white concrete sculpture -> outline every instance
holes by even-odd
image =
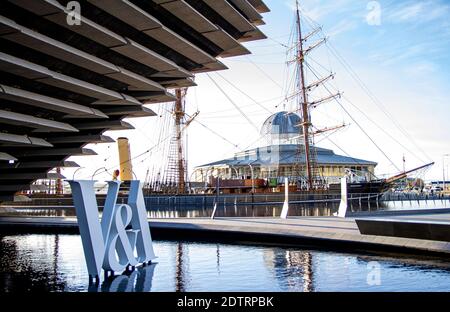
[[[280,218],[285,219],[287,219],[289,207],[289,183],[288,178],[285,178],[285,199],[280,217]]]
[[[348,178],[345,177],[341,178],[341,199],[337,216],[341,218],[345,218],[347,214],[348,204],[348,198],[347,183],[347,179]]]
[[[135,267],[136,265],[149,263],[156,258],[154,251],[147,219],[147,214],[140,181],[131,181],[129,195],[127,204],[116,204],[121,181],[108,181],[108,191],[101,220],[99,222],[99,213],[94,188],[95,181],[89,180],[81,180],[79,181],[68,181],[71,187],[84,252],[89,276],[98,280],[102,267],[104,271],[122,272],[129,266]]]
[[[211,219],[215,219],[215,215],[217,210],[217,202],[214,202],[213,211],[211,217]]]

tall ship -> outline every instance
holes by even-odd
[[[282,193],[287,186],[291,192],[306,193],[340,193],[341,178],[346,176],[348,193],[363,194],[383,194],[400,181],[404,181],[409,175],[428,168],[434,163],[429,163],[410,170],[404,169],[391,176],[380,178],[375,175],[375,168],[378,162],[353,157],[341,149],[343,155],[337,153],[333,150],[319,147],[317,143],[348,126],[344,123],[320,128],[315,125],[314,112],[317,108],[335,101],[348,115],[347,111],[340,101],[344,94],[330,87],[328,83],[336,77],[333,71],[324,76],[312,67],[312,63],[307,60],[314,51],[327,43],[327,38],[323,38],[322,27],[315,27],[302,12],[296,0],[295,22],[291,32],[291,42],[286,46],[288,58],[287,63],[289,75],[286,80],[290,83],[284,95],[284,100],[276,112],[267,117],[260,130],[260,139],[264,142],[261,146],[241,151],[226,159],[215,161],[195,167],[192,174],[188,174],[188,153],[186,141],[186,131],[192,123],[199,122],[204,128],[208,127],[199,121],[199,110],[190,115],[186,111],[186,95],[189,88],[177,88],[173,95],[175,99],[171,108],[161,106],[156,114],[161,116],[157,148],[160,152],[158,160],[150,159],[145,178],[145,193],[149,195],[230,194],[269,193]],[[120,160],[121,171],[113,174],[115,179],[122,175],[122,170],[130,173],[128,179],[133,179],[129,151],[120,153],[128,156]],[[62,188],[61,179],[56,177],[55,189],[60,195]],[[368,136],[367,133],[353,117],[349,115],[353,122]],[[386,153],[369,137],[369,138],[387,159]],[[311,28],[307,34],[304,30],[305,24]],[[321,97],[317,97],[317,90],[321,90]],[[215,85],[223,91],[219,84],[213,81]],[[237,104],[236,109],[243,113]],[[249,116],[244,116],[251,123]],[[223,135],[215,133],[223,139]]]
[[[321,148],[316,145],[317,139],[321,140],[348,126],[344,123],[321,128],[314,126],[313,113],[316,108],[334,101],[348,114],[348,110],[339,102],[343,94],[338,91],[334,92],[327,83],[335,78],[335,74],[331,72],[325,76],[321,76],[308,61],[308,57],[313,51],[326,43],[328,38],[318,38],[322,33],[321,27],[311,27],[309,34],[304,35],[302,15],[298,0],[296,1],[295,24],[292,34],[292,41],[287,48],[288,59],[287,64],[293,74],[288,80],[293,87],[286,91],[283,109],[268,117],[261,127],[260,134],[264,142],[263,146],[237,153],[232,157],[196,167],[193,175],[199,186],[199,190],[208,192],[235,193],[270,193],[283,192],[285,185],[285,177],[289,182],[289,189],[293,192],[320,193],[329,192],[333,193],[340,192],[341,186],[340,177],[347,177],[347,189],[349,193],[368,194],[382,194],[390,189],[397,183],[404,180],[411,174],[425,170],[435,163],[428,163],[410,170],[403,169],[391,176],[380,178],[375,175],[376,162],[353,157],[343,151],[346,155],[338,155],[333,150]],[[369,138],[387,159],[393,164],[385,152],[383,152],[370,136]],[[319,89],[326,95],[319,98],[313,93]],[[354,118],[349,114],[354,123],[368,136],[366,132]],[[306,77],[312,77],[312,81],[308,81]]]

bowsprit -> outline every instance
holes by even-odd
[[[81,239],[85,256],[89,277],[98,281],[102,269],[106,272],[122,272],[129,266],[134,267],[140,264],[146,265],[156,258],[153,247],[149,226],[147,220],[147,214],[140,181],[130,181],[130,189],[127,204],[116,204],[121,181],[108,181],[108,191],[101,220],[99,222],[99,212],[94,189],[94,180],[78,180],[76,181],[68,181],[71,186]]]

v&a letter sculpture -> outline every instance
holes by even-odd
[[[69,181],[71,188],[84,252],[89,276],[98,280],[102,269],[106,272],[122,272],[130,266],[134,267],[140,264],[147,264],[156,258],[153,247],[142,189],[141,181],[130,181],[130,189],[127,204],[118,204],[117,200],[121,181],[108,181],[108,191],[101,220],[99,220],[99,214],[94,187],[95,180],[81,180],[79,181]]]

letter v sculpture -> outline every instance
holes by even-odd
[[[122,272],[130,266],[134,267],[140,264],[146,265],[156,258],[153,248],[152,240],[147,219],[147,213],[140,181],[130,181],[130,188],[127,204],[118,204],[117,200],[121,181],[108,181],[108,190],[101,220],[99,220],[99,212],[94,187],[95,180],[78,180],[76,181],[68,181],[71,187],[81,239],[90,280],[95,279],[98,283],[102,268],[107,276],[107,272]]]

